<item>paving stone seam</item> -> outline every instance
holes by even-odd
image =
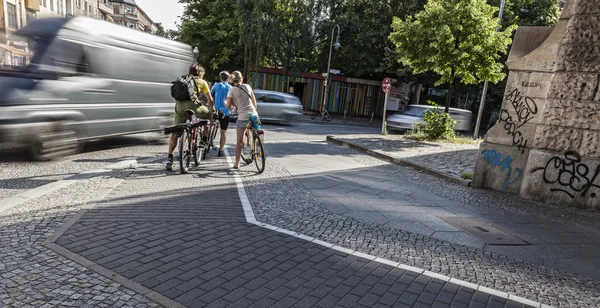
[[[174,308],[186,308],[186,306],[180,304],[170,299],[165,296],[121,275],[94,262],[55,243],[58,239],[74,225],[92,208],[115,188],[119,186],[127,176],[124,176],[113,188],[105,192],[105,194],[99,197],[97,202],[91,202],[87,204],[56,231],[47,238],[43,243],[44,246],[63,256],[68,259],[73,261],[111,280],[116,282],[129,289],[165,307]],[[90,171],[84,172],[89,173]]]
[[[496,290],[480,285],[457,279],[408,265],[402,264],[389,260],[367,254],[354,250],[328,243],[324,241],[289,230],[257,221],[255,217],[250,203],[246,193],[244,184],[242,179],[237,172],[233,172],[241,202],[247,219],[247,222],[270,230],[289,235],[329,248],[355,256],[380,263],[394,266],[398,268],[445,281],[505,299],[514,301],[523,304],[539,308],[544,307],[551,307],[513,294]],[[228,164],[233,168],[233,161],[229,153],[227,146],[224,150]],[[330,140],[329,135],[326,140]]]
[[[338,139],[332,136],[327,136],[326,140],[332,144],[349,148],[370,156],[392,163],[420,171],[425,173],[448,181],[457,184],[469,187],[471,182],[471,181],[466,180],[455,177],[436,170],[423,165],[408,161],[408,160],[393,157],[384,153],[378,151],[374,151],[367,148],[344,141]]]

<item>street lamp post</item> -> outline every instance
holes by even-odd
[[[199,51],[198,47],[194,47],[193,52],[195,56],[194,63],[197,63],[198,61]]]
[[[486,79],[484,83],[483,91],[476,122],[476,125],[473,137],[475,140],[478,138],[484,106],[488,88],[488,80]],[[502,0],[501,3],[499,14],[497,30],[498,31],[500,30],[506,0]]]
[[[324,111],[326,110],[327,100],[328,99],[330,86],[329,81],[330,68],[332,51],[332,50],[334,46],[336,50],[341,47],[339,33],[340,35],[340,29],[339,25],[335,25],[332,30],[329,55],[328,63],[325,82],[325,88],[321,113],[322,115],[322,119],[324,119],[324,115],[325,115]],[[338,31],[338,33],[335,44],[334,42],[333,44],[333,38],[335,31],[336,27]]]

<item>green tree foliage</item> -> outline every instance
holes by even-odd
[[[394,18],[392,25],[393,31],[390,36],[391,41],[395,43],[399,57],[398,61],[410,67],[414,73],[419,74],[431,71],[437,73],[440,77],[436,84],[449,84],[449,90],[445,111],[448,112],[454,85],[458,82],[465,84],[475,84],[487,79],[494,83],[504,79],[506,75],[503,71],[503,65],[498,61],[502,54],[506,53],[511,42],[513,26],[501,32],[496,32],[497,20],[494,16],[498,9],[489,5],[483,0],[430,0],[422,11],[404,21],[399,18]]]

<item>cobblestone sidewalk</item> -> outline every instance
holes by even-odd
[[[150,165],[137,170],[103,200],[76,220],[55,242],[78,256],[102,266],[104,275],[129,279],[145,294],[160,294],[151,298],[168,307],[303,307],[522,307],[525,305],[475,289],[469,284],[458,284],[406,270],[376,261],[374,257],[355,255],[245,222],[244,212],[233,177],[228,174],[224,160],[213,158],[198,170],[186,175],[165,172],[162,165]],[[249,186],[246,191],[265,192],[266,188]],[[246,176],[252,173],[246,168],[241,173]]]
[[[343,136],[330,136],[334,139],[394,158],[401,159],[417,165],[423,166],[460,179],[462,172],[474,172],[475,164],[479,144],[458,144],[444,143],[424,142],[409,140],[400,135],[345,135]]]

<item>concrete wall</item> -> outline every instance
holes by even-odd
[[[600,208],[600,138],[600,91],[599,87],[600,57],[600,0],[574,0],[568,2],[557,25],[551,32],[546,28],[519,28],[507,65],[510,71],[499,121],[488,133],[482,144],[475,171],[473,185],[521,194],[523,197],[566,206]]]

